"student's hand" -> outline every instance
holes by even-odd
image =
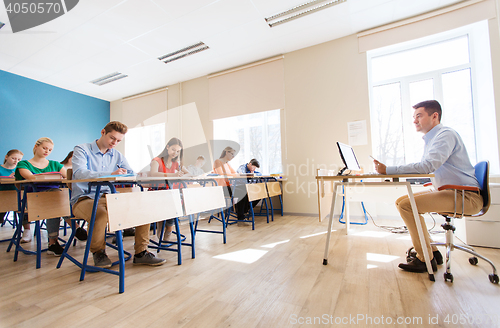
[[[182,170],[177,172],[176,171],[177,176],[181,177],[185,175],[185,174]]]
[[[386,165],[385,165],[377,160],[374,160],[375,168],[376,171],[381,174],[386,174]]]
[[[15,172],[13,172],[8,176],[10,177],[14,177],[15,176]]]
[[[123,168],[120,168],[115,171],[110,174],[112,175],[122,175],[127,173],[127,170]]]

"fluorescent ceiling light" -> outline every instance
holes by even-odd
[[[347,1],[348,0],[313,0],[308,2],[291,8],[285,11],[265,18],[266,21],[270,27],[273,27],[290,21],[310,14]]]
[[[189,56],[205,50],[209,49],[209,47],[202,42],[198,42],[198,43],[192,45],[159,57],[157,58],[163,62],[167,63]]]
[[[118,72],[114,72],[114,73],[109,74],[94,80],[90,82],[96,85],[101,86],[108,83],[127,77],[129,76]]]

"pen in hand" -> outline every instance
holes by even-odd
[[[117,170],[113,173],[116,174],[123,174],[127,173],[127,170],[123,168],[121,168],[119,164],[116,164]]]

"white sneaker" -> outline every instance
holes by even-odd
[[[22,237],[20,241],[20,243],[28,243],[32,241],[31,229],[25,229],[23,232]]]
[[[162,242],[175,243],[177,242],[175,237],[174,239],[173,236],[172,232],[164,232],[164,234]]]

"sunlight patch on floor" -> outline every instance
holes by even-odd
[[[389,232],[368,231],[362,231],[364,232],[353,233],[352,235],[358,236],[371,237],[380,238],[384,238],[392,234]]]
[[[328,232],[326,231],[322,232],[321,232],[309,235],[299,237],[302,239],[307,238],[308,238],[320,235],[326,234]],[[334,229],[330,230],[333,232],[337,230],[332,230]]]
[[[290,241],[289,239],[287,240],[286,240],[278,242],[265,245],[264,245],[260,247],[269,248],[273,248],[277,245],[286,243]]]
[[[256,262],[258,260],[268,252],[268,251],[252,249],[247,249],[239,251],[224,254],[215,256],[212,258],[226,260],[248,264]]]
[[[367,260],[370,261],[377,262],[388,263],[395,260],[399,259],[399,256],[389,255],[385,254],[367,253]]]

